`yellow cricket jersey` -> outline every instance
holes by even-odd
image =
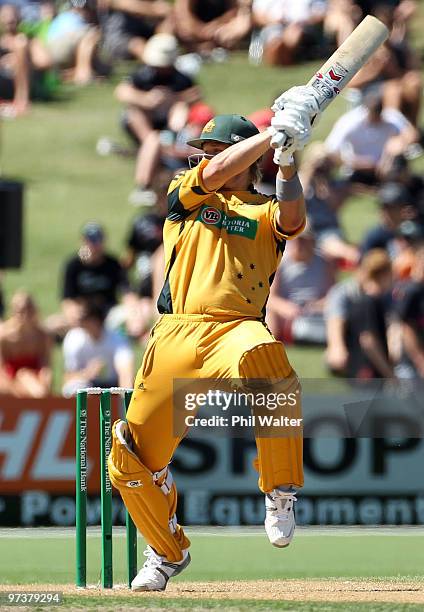
[[[202,171],[210,161],[204,159],[196,168],[182,172],[174,177],[168,189],[168,213],[164,228],[165,268],[165,283],[158,301],[159,313],[190,314],[208,314],[216,316],[233,316],[263,318],[271,284],[285,247],[285,240],[295,237],[303,230],[303,226],[291,236],[280,231],[276,223],[277,199],[252,191],[208,191],[202,182]]]

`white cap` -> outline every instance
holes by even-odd
[[[173,66],[175,61],[178,56],[178,45],[177,40],[172,34],[161,33],[153,36],[147,41],[143,51],[143,59],[144,63],[153,67],[168,67]]]

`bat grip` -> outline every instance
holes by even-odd
[[[283,152],[289,148],[293,142],[293,138],[287,134],[283,131],[278,131],[271,137],[270,146],[274,149],[282,148]]]

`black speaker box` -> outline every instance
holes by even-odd
[[[20,268],[22,264],[23,254],[23,198],[24,188],[23,183],[4,179],[0,179],[0,269],[15,268]]]

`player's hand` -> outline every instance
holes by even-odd
[[[310,86],[297,86],[291,88],[285,92],[275,100],[271,108],[275,112],[290,108],[305,113],[309,116],[311,124],[316,125],[317,122],[321,113],[316,97],[315,90]]]
[[[281,148],[282,152],[293,153],[297,150],[301,150],[309,142],[311,135],[311,125],[309,115],[303,111],[287,108],[283,110],[277,111],[271,121],[271,125],[268,129],[271,135],[271,146],[276,149]]]
[[[294,162],[293,153],[285,151],[281,148],[277,148],[274,152],[273,161],[276,165],[282,167],[286,167],[292,165]]]

